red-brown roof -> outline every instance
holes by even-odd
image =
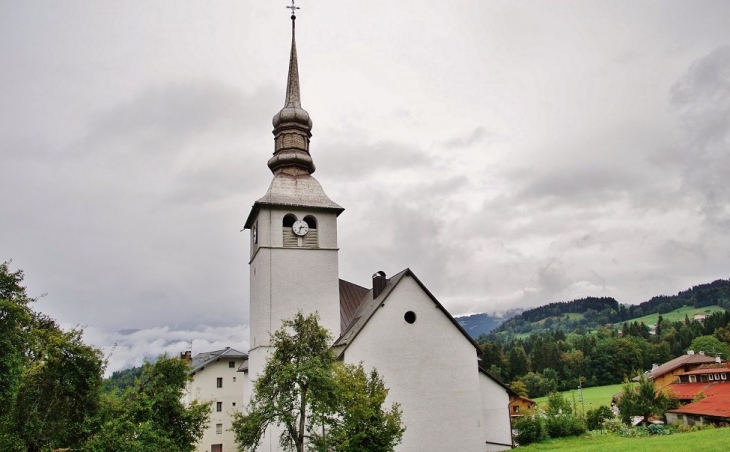
[[[703,393],[706,397],[703,399],[683,406],[677,409],[668,411],[674,413],[689,414],[726,418],[730,418],[730,383],[724,382],[709,384]],[[694,384],[680,384],[674,386],[685,386]]]
[[[705,374],[726,373],[730,373],[730,369],[726,367],[716,368],[704,368],[686,372],[678,375],[692,375]]]
[[[344,334],[352,320],[364,297],[368,294],[369,290],[353,283],[340,279],[339,282],[341,329],[340,334]]]
[[[684,365],[695,365],[715,362],[715,358],[699,354],[691,354],[693,355],[686,354],[665,363],[650,371],[650,378],[655,379]]]

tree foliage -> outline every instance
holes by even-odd
[[[632,416],[642,416],[644,425],[648,424],[650,416],[663,416],[666,411],[677,407],[679,403],[677,399],[661,391],[657,391],[653,380],[642,376],[638,384],[634,385],[630,383],[625,383],[618,402],[618,406],[621,418],[624,423],[629,423]]]
[[[210,403],[194,401],[188,406],[181,402],[189,379],[187,363],[175,357],[160,356],[154,363],[147,362],[143,365],[140,378],[120,394],[116,390],[103,395],[100,414],[93,420],[96,432],[86,445],[86,450],[97,452],[113,452],[117,451],[140,452],[150,452],[164,450],[180,452],[194,451],[196,443],[200,439],[207,424],[210,411]]]
[[[80,447],[90,433],[85,421],[97,412],[103,369],[103,361],[101,352],[82,343],[82,330],[63,331],[53,319],[32,310],[30,305],[34,300],[28,296],[21,284],[24,276],[21,270],[11,272],[6,261],[0,267],[0,405],[0,450],[7,451],[22,450],[31,452],[63,447]]]
[[[371,371],[369,378],[362,367],[337,364],[330,348],[330,336],[326,329],[320,327],[317,314],[305,316],[300,312],[292,319],[284,321],[281,329],[272,334],[274,350],[254,386],[252,397],[244,414],[235,414],[232,428],[240,450],[254,450],[269,427],[277,425],[280,429],[279,444],[285,450],[301,452],[308,450],[364,451],[390,451],[402,438],[401,413],[397,404],[386,411],[382,407],[388,392],[376,371]]]
[[[4,452],[35,452],[55,450],[76,450],[125,452],[148,451],[192,451],[202,431],[209,407],[194,403],[191,407],[183,407],[180,402],[187,377],[187,365],[179,360],[162,359],[153,364],[146,364],[142,377],[122,396],[115,391],[102,393],[102,379],[105,363],[100,351],[83,343],[81,329],[65,331],[52,319],[31,309],[32,299],[21,284],[24,276],[22,270],[10,271],[6,262],[0,265],[0,450]]]
[[[329,428],[326,434],[316,438],[315,444],[317,449],[324,451],[333,450],[340,452],[383,452],[392,451],[399,442],[404,431],[401,421],[401,411],[398,404],[393,404],[389,410],[382,409],[388,392],[377,371],[373,368],[368,376],[362,364],[354,365],[339,363],[335,366],[335,379],[337,390],[336,416],[330,418]]]

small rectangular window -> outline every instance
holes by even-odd
[[[691,383],[695,383],[696,381],[696,376],[694,375],[690,375],[689,378],[689,382]]]
[[[721,378],[722,380],[726,380],[727,379],[727,375],[728,374],[725,373],[721,374]]]
[[[223,379],[222,377],[218,377],[216,381],[216,387],[218,388],[222,388],[223,383]]]
[[[711,374],[709,374],[708,377],[709,381],[713,381],[714,379],[713,375]]]
[[[222,429],[223,431],[222,424],[220,423],[218,424],[216,424],[216,434],[222,434]]]
[[[234,406],[236,406],[236,402],[232,402],[232,406],[236,407]]]
[[[229,368],[235,368],[235,361],[229,361]]]
[[[215,445],[211,445],[211,452],[223,452],[223,448],[222,444],[213,444]]]
[[[223,403],[221,402],[216,402],[216,411],[218,412],[222,412],[222,407]]]

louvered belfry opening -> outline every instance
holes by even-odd
[[[282,223],[283,247],[288,248],[318,248],[318,231],[316,218],[310,215],[305,216],[303,219],[307,224],[309,228],[308,232],[303,236],[297,236],[293,231],[292,226],[297,221],[297,217],[293,214],[286,214]]]

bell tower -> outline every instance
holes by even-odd
[[[310,151],[312,122],[308,113],[301,106],[295,31],[296,17],[292,8],[292,39],[284,107],[273,117],[274,153],[267,163],[274,176],[265,195],[254,203],[243,228],[250,230],[250,345],[248,377],[253,382],[261,372],[271,348],[269,335],[281,327],[282,320],[292,318],[300,309],[305,315],[318,311],[321,323],[336,339],[340,329],[337,217],[345,210],[329,198],[313,175],[315,167]]]

